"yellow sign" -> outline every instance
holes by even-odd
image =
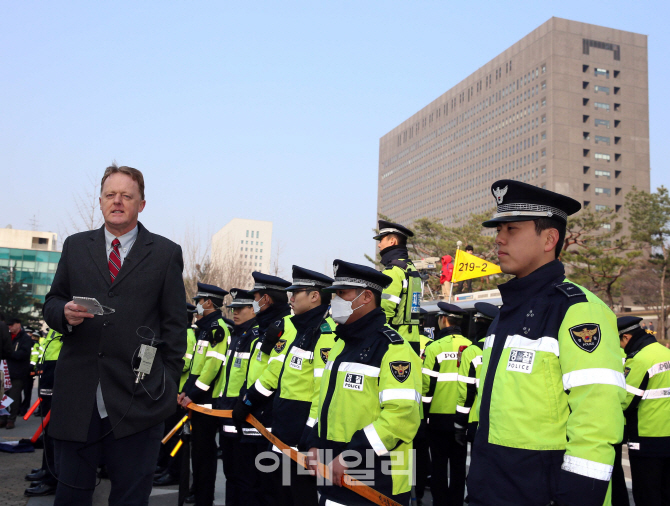
[[[457,250],[452,279],[454,283],[461,281],[500,273],[502,272],[499,266],[480,258],[461,250]]]

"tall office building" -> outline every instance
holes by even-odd
[[[272,226],[273,222],[235,218],[218,231],[212,238],[212,263],[227,269],[231,268],[248,273],[255,271],[269,273],[271,264]],[[252,279],[248,276],[249,282]]]
[[[597,210],[608,208],[621,211],[625,195],[633,186],[650,191],[647,36],[553,17],[543,24],[380,139],[378,194],[378,212],[406,225],[421,217],[440,219],[445,224],[457,224],[471,214],[489,210],[495,205],[489,189],[491,183],[502,178],[518,180],[568,195]]]
[[[0,229],[0,278],[19,284],[24,292],[43,303],[52,283],[62,253],[57,250],[57,234],[50,232],[19,230],[8,226]]]

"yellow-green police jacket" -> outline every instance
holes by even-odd
[[[353,323],[338,326],[336,330],[337,341],[330,351],[321,383],[317,422],[309,435],[308,446],[326,450],[326,464],[344,450],[355,450],[362,459],[357,466],[350,467],[348,472],[389,497],[410,491],[412,467],[411,457],[412,443],[420,424],[419,410],[421,382],[421,361],[408,344],[398,333],[385,324],[386,318],[381,309],[377,308]],[[333,486],[318,487],[320,494],[328,500],[343,504],[355,503],[356,496],[347,489]],[[368,475],[355,474],[368,470]]]
[[[625,396],[625,381],[622,371],[616,318],[610,309],[597,297],[585,289],[566,280],[563,265],[556,259],[523,278],[517,278],[499,286],[503,303],[498,319],[491,326],[485,342],[478,398],[479,424],[473,447],[468,486],[472,505],[512,505],[517,506],[547,504],[552,500],[559,504],[601,506],[606,501],[615,453],[613,446],[622,440],[623,416],[621,404]]]
[[[190,374],[196,348],[196,343],[197,339],[193,328],[189,327],[187,330],[187,345],[186,350],[184,356],[184,364],[180,381],[179,388],[179,392],[181,392]]]
[[[420,337],[419,324],[421,289],[421,279],[417,270],[409,258],[407,250],[403,248],[398,248],[384,253],[381,260],[385,267],[384,273],[393,279],[392,283],[383,290],[381,307],[386,315],[388,324],[393,328],[406,340],[410,343],[416,354],[420,356]]]
[[[624,404],[629,438],[628,446],[630,454],[654,457],[670,457],[670,350],[658,343],[653,335],[647,334],[634,343],[625,363],[625,373],[628,393]]]
[[[423,362],[422,399],[424,403],[424,416],[427,418],[430,430],[436,429],[454,431],[454,423],[456,419],[458,392],[458,367],[462,352],[471,345],[471,341],[462,336],[460,326],[450,326],[438,331],[433,342],[428,344],[425,351],[425,358]]]
[[[465,427],[467,423],[474,424],[478,422],[478,414],[476,409],[472,409],[476,401],[482,362],[483,348],[486,339],[481,339],[467,348],[462,352],[458,369],[458,393],[456,409],[457,414],[456,421],[460,426]]]

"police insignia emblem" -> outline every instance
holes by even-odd
[[[333,273],[335,277],[337,275],[337,271],[339,267],[339,264],[335,264],[334,266],[333,264]]]
[[[409,377],[411,370],[411,363],[404,361],[395,361],[389,363],[391,372],[395,379],[402,383]]]
[[[569,330],[570,335],[574,343],[583,350],[590,353],[596,349],[600,343],[601,339],[601,332],[599,324],[592,323],[588,323],[571,327]]]
[[[624,377],[627,377],[631,370],[631,368],[629,367],[625,367],[624,373]]]
[[[493,193],[496,198],[496,200],[498,204],[502,204],[503,200],[503,198],[506,194],[508,190],[508,186],[507,186],[501,190],[499,187],[493,190]]]
[[[287,341],[284,339],[279,339],[274,348],[274,350],[278,353],[282,352],[285,346]]]
[[[233,299],[237,298],[237,291],[234,290],[230,292],[230,293],[233,298]]]
[[[320,356],[323,362],[326,363],[328,360],[328,356],[331,349],[332,348],[321,348],[320,351]]]

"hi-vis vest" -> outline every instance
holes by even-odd
[[[196,353],[194,357],[194,367],[191,374],[195,375],[198,374],[195,370],[196,361],[204,354],[204,361],[199,363],[201,369],[198,378],[195,382],[195,386],[204,392],[208,392],[214,384],[226,362],[226,353],[230,336],[230,331],[223,318],[219,318],[216,323],[224,332],[223,338],[220,342],[213,344],[208,341],[198,341],[196,344]],[[211,339],[212,333],[212,329],[208,329],[208,335]]]
[[[180,379],[179,390],[181,392],[188,378],[190,373],[196,347],[196,343],[197,339],[193,328],[189,327],[187,330],[187,345],[186,350],[184,356],[184,365],[182,370],[182,374]]]
[[[418,271],[410,260],[393,260],[383,272],[394,280],[383,292],[381,306],[387,317],[387,322],[403,337],[411,343],[417,343],[414,350],[419,353],[418,344],[420,338],[419,327],[420,306],[422,289],[422,282]]]
[[[460,361],[460,365],[458,369],[458,396],[456,408],[457,414],[457,423],[463,427],[468,423],[477,423],[479,419],[477,411],[472,408],[476,400],[482,362],[482,349],[484,345],[485,339],[479,341],[474,343],[463,351]]]
[[[642,456],[670,457],[670,350],[658,342],[652,342],[635,353],[631,353],[626,360],[624,373],[626,378],[627,388],[627,396],[623,406],[625,411],[628,429],[629,439],[628,447],[630,453]]]
[[[276,381],[285,357],[287,340],[292,340],[295,336],[296,330],[291,321],[291,315],[288,315],[278,320],[280,327],[280,332],[279,339],[269,355],[262,352],[261,349],[262,340],[259,338],[252,342],[251,354],[247,377],[247,388],[251,388],[270,366],[272,362],[276,362],[267,377],[268,381],[272,381],[276,389]],[[275,321],[272,325],[277,324]]]

